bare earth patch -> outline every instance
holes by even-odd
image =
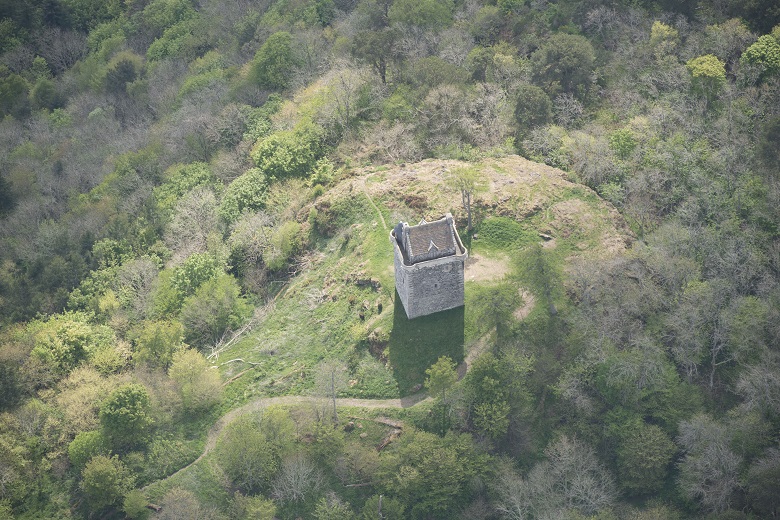
[[[465,264],[465,281],[493,281],[502,279],[509,271],[508,259],[504,256],[495,258],[489,258],[476,254],[470,254]]]
[[[532,293],[521,288],[518,290],[523,301],[523,305],[514,311],[514,316],[517,320],[521,320],[527,317],[530,313],[533,308],[535,303],[535,299]]]
[[[566,193],[575,189],[584,194],[593,190],[569,181],[566,172],[513,155],[504,157],[486,159],[479,163],[480,171],[488,182],[489,190],[475,195],[474,204],[477,219],[491,215],[508,217],[520,221],[540,214],[544,216],[537,230],[554,238],[543,243],[546,248],[555,249],[557,240],[573,238],[589,244],[575,256],[610,257],[623,251],[634,241],[634,236],[617,210],[604,200],[594,203]],[[345,180],[329,190],[323,199],[333,200],[361,196],[367,197],[377,215],[376,223],[388,227],[401,220],[416,224],[420,219],[435,220],[448,211],[453,213],[460,227],[465,225],[465,213],[461,205],[460,194],[447,187],[445,180],[448,172],[469,163],[452,160],[429,160],[403,165],[368,166],[351,170]],[[503,272],[487,278],[470,277],[467,269],[467,280],[494,280],[503,276]]]

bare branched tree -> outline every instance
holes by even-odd
[[[338,393],[348,386],[348,371],[346,366],[341,362],[337,360],[327,360],[320,363],[316,369],[315,378],[315,391],[317,396],[323,399],[321,406],[316,409],[321,421],[330,416],[333,422],[338,422],[338,418],[336,400]]]
[[[525,479],[508,469],[503,470],[496,486],[500,499],[496,507],[505,517],[514,520],[524,520],[532,518],[560,518],[563,513],[574,510],[585,515],[593,515],[613,504],[617,496],[614,482],[606,469],[598,460],[593,449],[574,438],[563,436],[545,449],[547,460],[536,465]]]
[[[729,448],[730,435],[725,426],[704,415],[698,415],[687,421],[681,421],[679,429],[680,433],[676,441],[686,454],[684,459],[680,464],[679,486],[685,497],[698,501],[705,510],[717,513],[723,512],[730,506],[734,493],[740,486],[738,470],[743,459]]]
[[[298,453],[287,459],[283,463],[280,471],[272,486],[272,497],[282,502],[303,502],[307,497],[316,492],[321,488],[323,481],[323,476],[315,465],[308,461],[302,454]]]
[[[203,188],[194,190],[187,194],[177,203],[172,220],[164,237],[166,245],[173,251],[172,264],[176,265],[182,262],[193,253],[202,253],[206,251],[209,237],[216,234],[218,221],[217,212],[217,203],[213,192],[209,189]]]
[[[87,50],[86,39],[85,35],[79,32],[63,30],[56,27],[52,27],[40,32],[37,39],[38,54],[45,59],[56,76],[72,67],[75,63],[86,55]]]

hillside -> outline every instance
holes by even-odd
[[[520,293],[527,291],[517,279],[517,260],[524,246],[537,242],[560,258],[565,267],[580,258],[610,259],[624,251],[634,238],[617,211],[586,187],[567,181],[564,172],[516,156],[486,160],[476,165],[489,187],[477,197],[477,239],[465,235],[465,210],[461,205],[459,192],[446,186],[445,173],[468,163],[432,160],[401,166],[366,167],[345,172],[345,179],[331,187],[326,193],[301,209],[301,216],[316,208],[322,220],[345,223],[334,236],[324,239],[305,257],[305,268],[282,288],[247,337],[210,359],[217,364],[238,358],[244,361],[223,365],[223,379],[231,379],[246,369],[248,363],[257,363],[241,381],[231,381],[228,393],[243,392],[244,399],[253,392],[279,394],[310,385],[303,374],[311,376],[310,369],[324,359],[357,358],[363,378],[357,374],[345,396],[396,397],[400,382],[402,394],[423,383],[424,371],[442,354],[461,360],[465,354],[453,345],[440,345],[423,335],[406,347],[416,366],[414,373],[386,374],[380,362],[392,359],[396,352],[383,352],[398,327],[407,327],[404,313],[398,322],[394,290],[392,251],[389,242],[390,223],[401,220],[416,224],[421,218],[434,219],[450,211],[462,222],[461,231],[471,248],[466,268],[467,298],[472,298],[479,287],[504,283]],[[465,342],[468,346],[485,333],[467,301]],[[546,243],[538,234],[542,233],[554,237]]]

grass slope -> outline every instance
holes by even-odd
[[[257,397],[313,393],[316,368],[323,360],[341,360],[349,369],[349,385],[340,395],[369,398],[397,397],[418,390],[427,369],[440,355],[448,355],[459,362],[481,333],[478,320],[469,310],[477,288],[497,283],[514,283],[522,292],[522,280],[518,279],[513,264],[525,245],[540,241],[539,232],[554,237],[544,244],[562,263],[581,255],[611,256],[631,242],[631,234],[616,210],[587,188],[568,181],[563,172],[514,156],[487,160],[477,165],[489,183],[489,189],[476,198],[475,236],[463,236],[472,256],[467,266],[466,307],[409,322],[395,295],[389,227],[400,220],[416,223],[422,218],[433,220],[450,210],[457,218],[463,235],[465,215],[458,194],[444,185],[445,171],[463,164],[456,161],[429,160],[411,165],[354,169],[301,213],[301,221],[314,207],[328,231],[316,240],[315,250],[307,258],[307,267],[284,287],[253,331],[215,360],[228,384],[226,406],[232,408]],[[257,365],[238,362],[225,362],[237,358]]]

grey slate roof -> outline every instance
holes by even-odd
[[[419,262],[453,255],[458,253],[458,247],[455,237],[454,221],[451,215],[447,214],[444,218],[433,222],[422,222],[416,226],[409,226],[405,224],[400,224],[395,228],[394,233],[404,255],[405,263],[411,265]]]

